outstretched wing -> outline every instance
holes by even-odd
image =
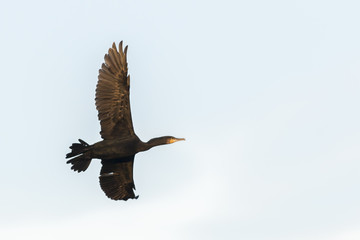
[[[114,139],[134,135],[133,127],[130,108],[129,94],[130,82],[130,76],[128,75],[127,58],[127,45],[124,50],[123,49],[121,40],[118,51],[114,42],[112,46],[104,57],[105,61],[99,71],[97,88],[96,89],[96,107],[98,111],[98,116],[101,126],[101,131],[100,133],[103,139]]]
[[[105,192],[106,196],[114,200],[128,200],[129,198],[133,198],[137,199],[139,197],[134,195],[134,191],[135,187],[133,179],[133,171],[134,155],[128,157],[110,160],[102,160],[102,165],[103,165],[101,170],[99,179],[101,188]]]

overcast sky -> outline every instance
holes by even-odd
[[[224,239],[267,240],[360,240],[360,111],[360,59],[360,2],[347,0],[255,1],[118,1],[114,0],[84,1],[23,1],[2,1],[0,12],[0,64],[1,72],[0,105],[1,109],[0,130],[1,158],[0,191],[0,239],[97,239],[109,237],[119,239]],[[155,148],[136,156],[134,170],[137,200],[112,201],[101,191],[98,180],[101,164],[95,160],[85,173],[74,173],[64,161],[70,144],[80,138],[92,144],[100,140],[100,128],[94,102],[98,71],[109,46],[122,40],[128,46],[129,72],[131,76],[131,98],[132,116],[136,133],[144,141],[163,135],[185,137],[187,141]]]

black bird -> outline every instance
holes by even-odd
[[[135,154],[139,152],[146,151],[155,146],[173,143],[185,139],[166,136],[151,139],[147,142],[142,142],[134,132],[130,108],[129,94],[130,82],[130,76],[128,75],[127,58],[127,45],[123,51],[122,40],[119,45],[119,52],[114,42],[105,57],[105,63],[103,63],[99,71],[95,102],[101,126],[101,136],[103,140],[92,145],[87,144],[84,140],[79,139],[79,143],[74,143],[70,146],[71,152],[66,155],[66,158],[74,157],[66,162],[72,164],[71,169],[80,172],[85,171],[93,158],[101,159],[102,166],[99,179],[101,188],[110,199],[117,200],[127,200],[130,198],[138,198],[134,193],[135,186],[133,179],[133,165]]]

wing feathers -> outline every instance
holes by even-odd
[[[127,157],[118,159],[108,160],[102,160],[102,168],[100,174],[99,181],[100,179],[100,185],[102,189],[109,198],[116,200],[126,200],[130,198],[137,198],[134,193],[135,186],[133,179],[133,169],[134,155]]]
[[[116,53],[116,50],[112,49],[109,50],[109,55],[112,62],[116,69],[121,69],[121,66],[119,61],[118,61],[119,59]]]
[[[120,42],[118,51],[114,42],[112,46],[104,57],[105,63],[103,63],[99,71],[98,82],[96,92],[96,105],[101,126],[101,131],[100,133],[103,139],[112,139],[130,136],[135,134],[133,128],[131,116],[129,96],[129,89],[130,79],[127,72],[128,71],[126,58],[127,50],[127,45],[123,51],[122,42]]]

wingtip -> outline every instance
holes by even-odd
[[[116,52],[117,50],[116,43],[114,42],[113,41],[112,47]]]
[[[127,55],[128,46],[127,44],[124,50],[125,56]]]
[[[121,51],[122,53],[123,49],[123,42],[122,40],[119,44],[119,53]]]

